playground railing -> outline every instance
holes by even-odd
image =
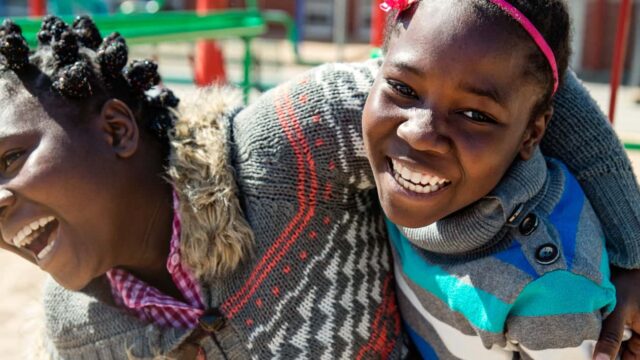
[[[261,12],[254,8],[232,9],[201,14],[187,11],[169,12],[160,12],[152,14],[140,13],[136,14],[94,15],[93,19],[104,35],[117,31],[127,39],[128,44],[151,44],[165,42],[180,42],[207,39],[239,38],[243,40],[245,49],[243,65],[243,79],[242,86],[246,102],[252,83],[251,73],[252,61],[251,43],[254,38],[263,35],[266,31],[266,24]],[[29,45],[33,47],[37,44],[37,33],[40,29],[41,19],[35,18],[17,18],[13,20],[23,28],[23,33]],[[74,17],[62,17],[66,21],[72,21]]]

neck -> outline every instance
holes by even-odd
[[[170,249],[170,241],[172,236],[173,202],[172,187],[164,181],[158,192],[159,196],[155,196],[155,205],[148,207],[148,213],[142,215],[145,226],[140,228],[144,232],[132,239],[138,246],[130,252],[129,261],[121,267],[165,294],[178,299],[182,297],[167,269],[166,265]]]

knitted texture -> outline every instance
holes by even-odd
[[[545,155],[560,159],[577,178],[595,210],[604,228],[611,264],[625,268],[640,268],[640,191],[629,160],[619,140],[598,106],[588,94],[585,88],[572,72],[568,72],[563,87],[556,96],[554,114],[542,143],[542,150]]]
[[[183,231],[181,246],[185,261],[200,281],[207,308],[221,308],[227,325],[216,334],[218,345],[209,337],[201,343],[215,359],[223,350],[228,358],[354,358],[397,357],[400,338],[389,255],[382,216],[374,200],[373,180],[364,151],[360,125],[363,106],[380,64],[372,63],[322,66],[273,90],[239,114],[228,90],[201,95],[184,104],[176,128],[169,177],[180,196]],[[634,218],[625,237],[613,237],[615,223],[622,223],[639,203],[638,191],[624,154],[610,168],[616,176],[604,177],[591,171],[601,165],[600,155],[613,151],[608,146],[617,141],[583,87],[573,78],[559,93],[555,117],[546,139],[547,148],[570,165],[590,197],[606,199],[611,195],[626,192],[629,200],[615,204],[605,201],[592,201],[597,213],[609,214],[618,221],[603,221],[612,248],[629,248],[628,257],[619,252],[618,259],[632,265],[638,262],[637,247],[626,244],[633,234],[640,234],[640,226]],[[47,288],[45,300],[50,345],[62,358],[100,358],[99,353],[117,354],[110,358],[124,358],[124,347],[140,358],[178,350],[188,333],[177,329],[161,330],[122,313],[97,293],[109,293],[109,289],[89,289],[82,293],[69,292],[52,285]],[[590,161],[570,162],[577,154],[591,153]],[[596,143],[585,140],[593,131],[602,139]],[[255,239],[247,227],[246,220],[254,230]]]
[[[602,230],[593,210],[575,179],[561,163],[551,160],[546,163],[539,151],[530,161],[517,161],[492,193],[466,208],[424,228],[407,230],[388,223],[396,261],[399,303],[409,334],[424,358],[455,359],[500,358],[546,359],[591,359],[592,349],[599,335],[602,318],[615,307],[615,290],[609,279],[609,268]],[[525,208],[514,217],[510,215],[520,206]],[[537,225],[530,219],[537,218]]]
[[[324,66],[262,96],[257,103],[230,117],[198,118],[206,110],[196,109],[182,112],[176,131],[169,173],[180,202],[182,225],[182,252],[200,279],[205,304],[220,311],[225,325],[204,343],[208,358],[267,359],[305,359],[328,358],[357,359],[402,358],[403,335],[396,303],[389,249],[382,214],[377,208],[373,180],[362,146],[360,117],[376,68],[373,64]],[[189,332],[146,325],[110,306],[90,288],[83,294],[52,287],[47,292],[50,341],[60,358],[101,358],[98,353],[110,354],[106,358],[126,358],[126,350],[136,357],[147,358],[159,353],[180,356],[180,346]],[[229,212],[223,205],[230,202],[227,194],[242,194],[237,199],[254,234],[252,242],[229,235],[237,231],[215,220]],[[195,102],[203,109],[219,101],[220,92],[202,94]],[[218,143],[206,146],[221,133],[226,136]],[[233,174],[233,186],[225,179]],[[226,109],[233,115],[233,105]]]

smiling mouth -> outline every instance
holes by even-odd
[[[394,159],[390,159],[389,166],[392,174],[397,183],[403,188],[409,191],[422,194],[431,194],[444,188],[451,184],[451,181],[431,174],[414,171],[403,165],[398,161]]]
[[[13,237],[12,242],[18,249],[25,249],[33,253],[38,260],[44,259],[52,250],[55,244],[55,240],[49,241],[50,235],[57,225],[57,220],[53,217],[45,217],[31,223],[23,228]]]

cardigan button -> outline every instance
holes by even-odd
[[[560,253],[556,245],[550,243],[542,245],[537,249],[536,253],[535,258],[538,263],[542,265],[548,265],[553,263],[559,259]]]
[[[539,222],[539,221],[536,215],[532,213],[530,213],[523,219],[519,226],[519,231],[520,229],[521,234],[527,236],[531,234],[537,229]]]
[[[513,224],[519,218],[522,213],[524,209],[524,205],[523,204],[519,204],[508,219],[507,222],[509,224]]]

